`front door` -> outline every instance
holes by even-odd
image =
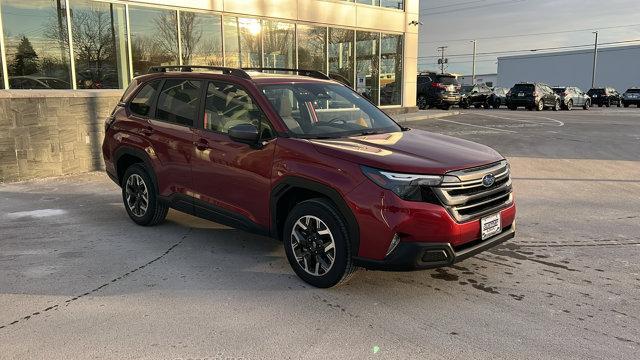
[[[260,231],[268,229],[270,223],[269,206],[272,164],[275,147],[274,131],[261,110],[246,90],[237,84],[220,81],[210,81],[207,86],[203,120],[196,132],[195,144],[196,152],[193,163],[193,171],[196,212],[200,216],[236,227]],[[261,129],[261,139],[258,144],[248,144],[234,141],[227,135],[229,128],[243,124],[251,124]]]

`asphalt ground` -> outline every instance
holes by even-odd
[[[324,290],[309,287],[292,273],[280,243],[171,211],[165,224],[150,229],[136,226],[127,218],[118,188],[101,173],[0,185],[0,359],[36,358],[40,359],[131,358],[166,359],[286,358],[513,359],[640,359],[640,109],[594,109],[589,111],[539,112],[496,110],[471,110],[455,116],[409,123],[413,127],[465,138],[492,146],[511,160],[518,208],[518,235],[507,243],[447,269],[407,273],[360,271],[345,286]]]

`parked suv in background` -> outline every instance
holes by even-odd
[[[583,108],[584,110],[588,110],[591,105],[591,98],[581,90],[576,87],[553,87],[553,91],[561,97],[562,108],[569,111],[573,109],[574,106],[578,106]]]
[[[590,96],[592,105],[597,105],[600,107],[604,106],[609,107],[613,105],[621,107],[622,103],[621,95],[617,91],[617,90],[611,87],[606,87],[604,88],[594,88],[589,90],[587,94]]]
[[[501,87],[495,87],[493,90],[491,95],[489,99],[489,102],[494,109],[499,109],[501,106],[506,105],[506,96],[509,91],[509,89]]]
[[[640,88],[630,88],[623,94],[622,99],[622,104],[623,102],[624,107],[628,107],[631,105],[635,105],[640,108]]]
[[[477,108],[483,107],[488,110],[491,106],[489,100],[492,94],[492,90],[488,86],[481,84],[477,84],[470,86],[462,86],[461,90],[461,94],[460,107],[464,109],[469,109],[471,105]]]
[[[419,74],[417,80],[417,106],[422,110],[429,108],[437,107],[448,111],[451,106],[459,104],[461,98],[460,93],[460,84],[454,75],[446,74],[440,74],[430,72]]]
[[[271,73],[274,69],[238,69],[219,67],[172,66],[152,68],[152,73],[135,78],[105,124],[105,137],[102,149],[107,173],[121,188],[126,211],[134,222],[144,226],[155,225],[164,220],[170,207],[193,215],[282,240],[287,258],[299,277],[316,287],[329,287],[344,281],[359,267],[384,270],[412,270],[448,266],[512,238],[515,233],[515,208],[509,164],[501,155],[486,146],[455,138],[400,126],[378,108],[349,88],[316,71],[285,70],[296,74]],[[196,72],[203,67],[210,72]]]
[[[555,112],[561,109],[561,99],[548,85],[540,83],[526,83],[522,82],[515,85],[507,94],[507,105],[510,110],[515,110],[519,107],[524,107],[528,110],[536,110],[541,111],[547,108],[552,108]]]

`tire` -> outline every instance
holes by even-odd
[[[501,100],[497,98],[494,100],[493,107],[495,109],[500,109],[501,105]]]
[[[628,108],[629,106],[629,104],[627,103],[623,103],[624,108]]]
[[[607,100],[606,106],[607,108],[611,107],[611,100],[609,100],[611,99]]]
[[[357,268],[353,263],[350,245],[350,240],[345,221],[330,201],[322,198],[318,198],[301,202],[292,209],[286,218],[283,234],[283,242],[288,260],[293,270],[302,280],[315,287],[322,288],[329,288],[345,282],[356,272]],[[306,229],[312,229],[312,233],[306,233]],[[329,263],[331,258],[333,254],[333,262]],[[332,246],[329,250],[324,250]]]
[[[439,107],[443,110],[449,110],[451,107],[451,105],[449,104],[444,104]]]
[[[517,109],[517,107],[513,106],[509,106],[508,109],[512,111],[516,111]]]
[[[491,109],[492,106],[491,105],[490,101],[487,99],[483,105],[484,109]]]
[[[417,99],[417,105],[420,110],[425,110],[427,107],[427,100],[426,96],[422,95],[419,95]]]
[[[468,102],[466,101],[461,101],[460,106],[461,108],[465,109],[469,109],[469,107],[470,107]]]
[[[600,103],[599,102],[598,107],[602,108],[604,106],[602,105],[604,104]]]
[[[155,187],[145,167],[140,164],[135,164],[127,168],[123,177],[122,190],[123,203],[130,218],[137,224],[143,226],[151,226],[159,224],[166,218],[169,208],[167,204],[159,202]],[[146,201],[146,209],[144,204]]]
[[[571,111],[573,108],[573,102],[574,101],[570,100],[569,101],[566,105],[565,109],[568,111]]]
[[[474,108],[477,109],[479,109],[483,106],[480,104],[474,104]]]
[[[589,110],[591,106],[591,104],[589,100],[587,100],[584,105],[583,108],[585,110]]]
[[[618,100],[617,105],[618,108],[620,108],[622,104],[622,101],[620,100]]]
[[[545,101],[541,100],[536,104],[535,109],[538,111],[543,111],[545,109],[544,102]]]

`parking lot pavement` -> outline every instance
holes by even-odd
[[[594,109],[590,111],[550,112],[475,110],[451,117],[410,124],[414,127],[452,135],[491,145],[511,160],[519,212],[517,237],[506,244],[447,269],[408,273],[359,272],[347,285],[327,290],[309,288],[293,274],[278,242],[172,212],[164,225],[148,228],[133,226],[120,202],[119,189],[100,173],[21,183],[0,184],[0,358],[348,358],[511,359],[518,358],[631,359],[640,357],[640,113],[637,109]]]

